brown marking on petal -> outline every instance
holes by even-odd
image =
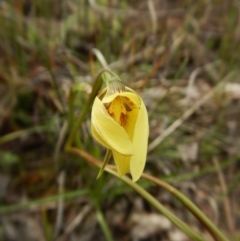
[[[122,113],[121,112],[120,121],[122,127],[123,125],[123,128],[126,124],[128,117],[128,116]]]
[[[136,104],[127,97],[125,97],[125,99],[124,104],[127,111],[130,111],[137,108]]]
[[[125,103],[124,105],[126,109],[126,111],[130,112],[131,111],[133,110],[127,105]]]
[[[134,109],[138,108],[135,103],[130,100],[129,98],[121,96],[117,96],[113,101],[107,104],[105,104],[106,109],[109,115],[120,125],[124,127],[125,126],[126,126],[128,119],[128,112],[132,111]]]

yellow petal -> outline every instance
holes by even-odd
[[[124,175],[128,172],[130,171],[130,158],[132,157],[122,155],[115,151],[112,151],[114,159],[117,169],[118,174],[120,177]]]
[[[127,113],[127,115],[128,117],[126,122],[124,128],[128,134],[128,137],[129,135],[131,141],[133,142],[133,139],[135,131],[136,123],[138,118],[139,110],[140,109],[133,109]]]
[[[104,96],[104,98],[102,100],[103,103],[109,103],[113,101],[118,95],[119,97],[119,92],[115,93],[112,93],[114,94]]]
[[[119,93],[119,97],[120,96],[126,97],[133,102],[136,106],[140,107],[141,103],[141,99],[140,98],[137,94],[129,92],[121,92],[123,93]]]
[[[109,103],[113,101],[116,97],[121,96],[129,98],[135,105],[140,106],[141,102],[139,96],[134,93],[128,92],[122,92],[120,93],[115,93],[108,96],[105,96],[102,101],[104,103]]]
[[[94,138],[103,146],[109,149],[111,149],[109,145],[104,141],[98,132],[95,128],[92,122],[91,123],[91,131]]]
[[[147,151],[148,137],[149,133],[148,116],[146,108],[142,100],[141,101],[141,105],[135,126],[133,138],[133,146],[134,154],[130,159],[130,171],[134,182],[138,180],[141,176],[145,166]]]
[[[106,144],[105,145],[105,146],[109,146],[111,150],[114,150],[123,155],[124,155],[128,156],[133,154],[133,146],[131,141],[127,133],[122,126],[121,126],[116,122],[111,117],[106,110],[105,107],[98,97],[96,97],[93,105],[92,112],[92,123],[95,128],[96,131],[101,138],[101,142]],[[93,135],[95,134],[97,133],[93,133]]]

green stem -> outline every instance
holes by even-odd
[[[102,70],[98,75],[93,85],[93,88],[91,93],[86,104],[83,109],[81,113],[77,119],[73,127],[72,127],[64,148],[66,152],[69,148],[70,148],[73,142],[75,135],[77,134],[81,124],[91,108],[94,100],[102,85],[102,81],[103,83],[101,76],[106,70]]]
[[[171,193],[178,199],[182,202],[187,209],[194,214],[194,215],[202,224],[209,232],[216,241],[218,240],[223,241],[229,241],[206,216],[200,209],[183,194],[179,191],[169,184],[165,182],[150,175],[144,173],[143,176],[145,179],[149,180],[162,187]]]
[[[87,102],[78,118],[77,119],[73,127],[72,127],[64,148],[66,152],[70,147],[71,147],[76,135],[77,134],[81,124],[91,108],[95,98],[97,95],[102,85],[103,81],[106,83],[107,83],[107,81],[113,78],[119,78],[116,74],[108,70],[104,69],[98,74],[93,85],[92,91],[89,97]],[[74,96],[71,96],[69,100],[70,101],[69,106],[71,105],[71,109],[73,105],[72,101],[74,101]],[[70,122],[70,126],[72,123],[72,116],[69,117]],[[72,110],[70,110],[70,115],[73,115]],[[80,145],[79,141],[77,139],[77,144]],[[73,93],[72,93],[73,95],[75,94]]]
[[[137,184],[131,181],[129,178],[125,177],[119,177],[117,173],[113,170],[107,167],[104,169],[111,174],[117,177],[126,183],[130,186],[136,191],[144,198],[150,202],[154,207],[164,215],[173,223],[193,240],[200,241],[205,241],[205,239],[203,238],[186,224],[183,222],[181,220],[168,210],[161,204],[151,195],[140,186]],[[77,148],[68,148],[68,152],[82,156],[84,158],[89,162],[96,166],[100,167],[102,166],[102,162],[93,157],[85,151],[77,149]]]
[[[165,216],[180,229],[187,235],[194,240],[199,241],[203,241],[205,240],[202,236],[197,233],[191,228],[186,224],[178,218],[161,204],[161,203],[146,191],[140,186],[136,183],[132,182],[129,178],[125,177],[119,177],[117,173],[114,171],[110,169],[106,168],[105,170],[115,176],[119,178],[130,186],[144,198],[154,207]]]
[[[69,97],[68,102],[69,111],[68,115],[68,119],[69,127],[68,126],[69,131],[73,129],[75,121],[74,114],[74,105],[75,99],[77,95],[73,88],[71,88]],[[78,148],[82,149],[82,145],[79,135],[75,135],[74,138],[73,142]]]
[[[74,126],[75,119],[74,116],[74,104],[76,96],[76,90],[75,92],[73,88],[71,88],[68,100],[68,110],[69,108],[68,117],[68,122],[69,124],[68,129],[70,132]],[[80,140],[79,135],[75,135],[75,138],[73,142],[78,148],[82,149],[82,144]]]
[[[101,210],[96,204],[96,208],[95,206],[96,209],[97,219],[103,231],[107,241],[113,241],[113,239],[112,235],[110,231],[110,229]]]

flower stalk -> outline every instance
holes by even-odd
[[[168,191],[179,200],[183,203],[186,208],[194,215],[209,232],[215,240],[228,241],[228,240],[219,230],[208,218],[195,204],[188,199],[185,195],[169,184],[159,179],[148,174],[143,173],[143,178],[152,182]]]
[[[131,180],[131,179],[125,176],[123,177],[119,177],[118,173],[111,168],[107,167],[104,170],[113,175],[117,177],[123,181],[128,185],[131,187],[150,203],[154,207],[160,212],[164,215],[174,224],[187,235],[195,241],[206,241],[203,237],[182,221],[176,216],[167,209],[156,199],[139,185]],[[91,155],[84,151],[76,148],[70,148],[69,151],[70,153],[78,155],[82,157],[88,161],[90,163],[96,166],[101,167],[102,163],[97,159],[91,156]]]
[[[76,120],[74,124],[72,123],[72,117],[68,118],[70,119],[70,126],[72,125],[69,136],[68,136],[64,149],[66,151],[68,151],[70,147],[71,147],[74,140],[74,138],[78,135],[76,135],[82,123],[86,116],[89,112],[91,108],[95,98],[97,94],[102,86],[103,81],[102,77],[103,73],[107,71],[108,70],[104,70],[99,73],[94,82],[93,85],[92,91],[89,97],[87,102],[78,118]],[[70,96],[71,104],[72,106],[70,106],[70,115],[72,115],[72,112],[73,100],[71,100],[75,97]],[[70,95],[74,95],[75,94],[71,91]]]

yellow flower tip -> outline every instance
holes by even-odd
[[[91,129],[93,137],[101,144],[112,151],[118,174],[122,176],[129,172],[131,173],[134,182],[138,180],[141,176],[145,166],[149,131],[148,116],[146,108],[141,98],[130,88],[123,86],[121,82],[114,80],[116,81],[111,81],[107,88],[104,92],[103,90],[104,96],[96,97],[93,106],[92,110]]]

